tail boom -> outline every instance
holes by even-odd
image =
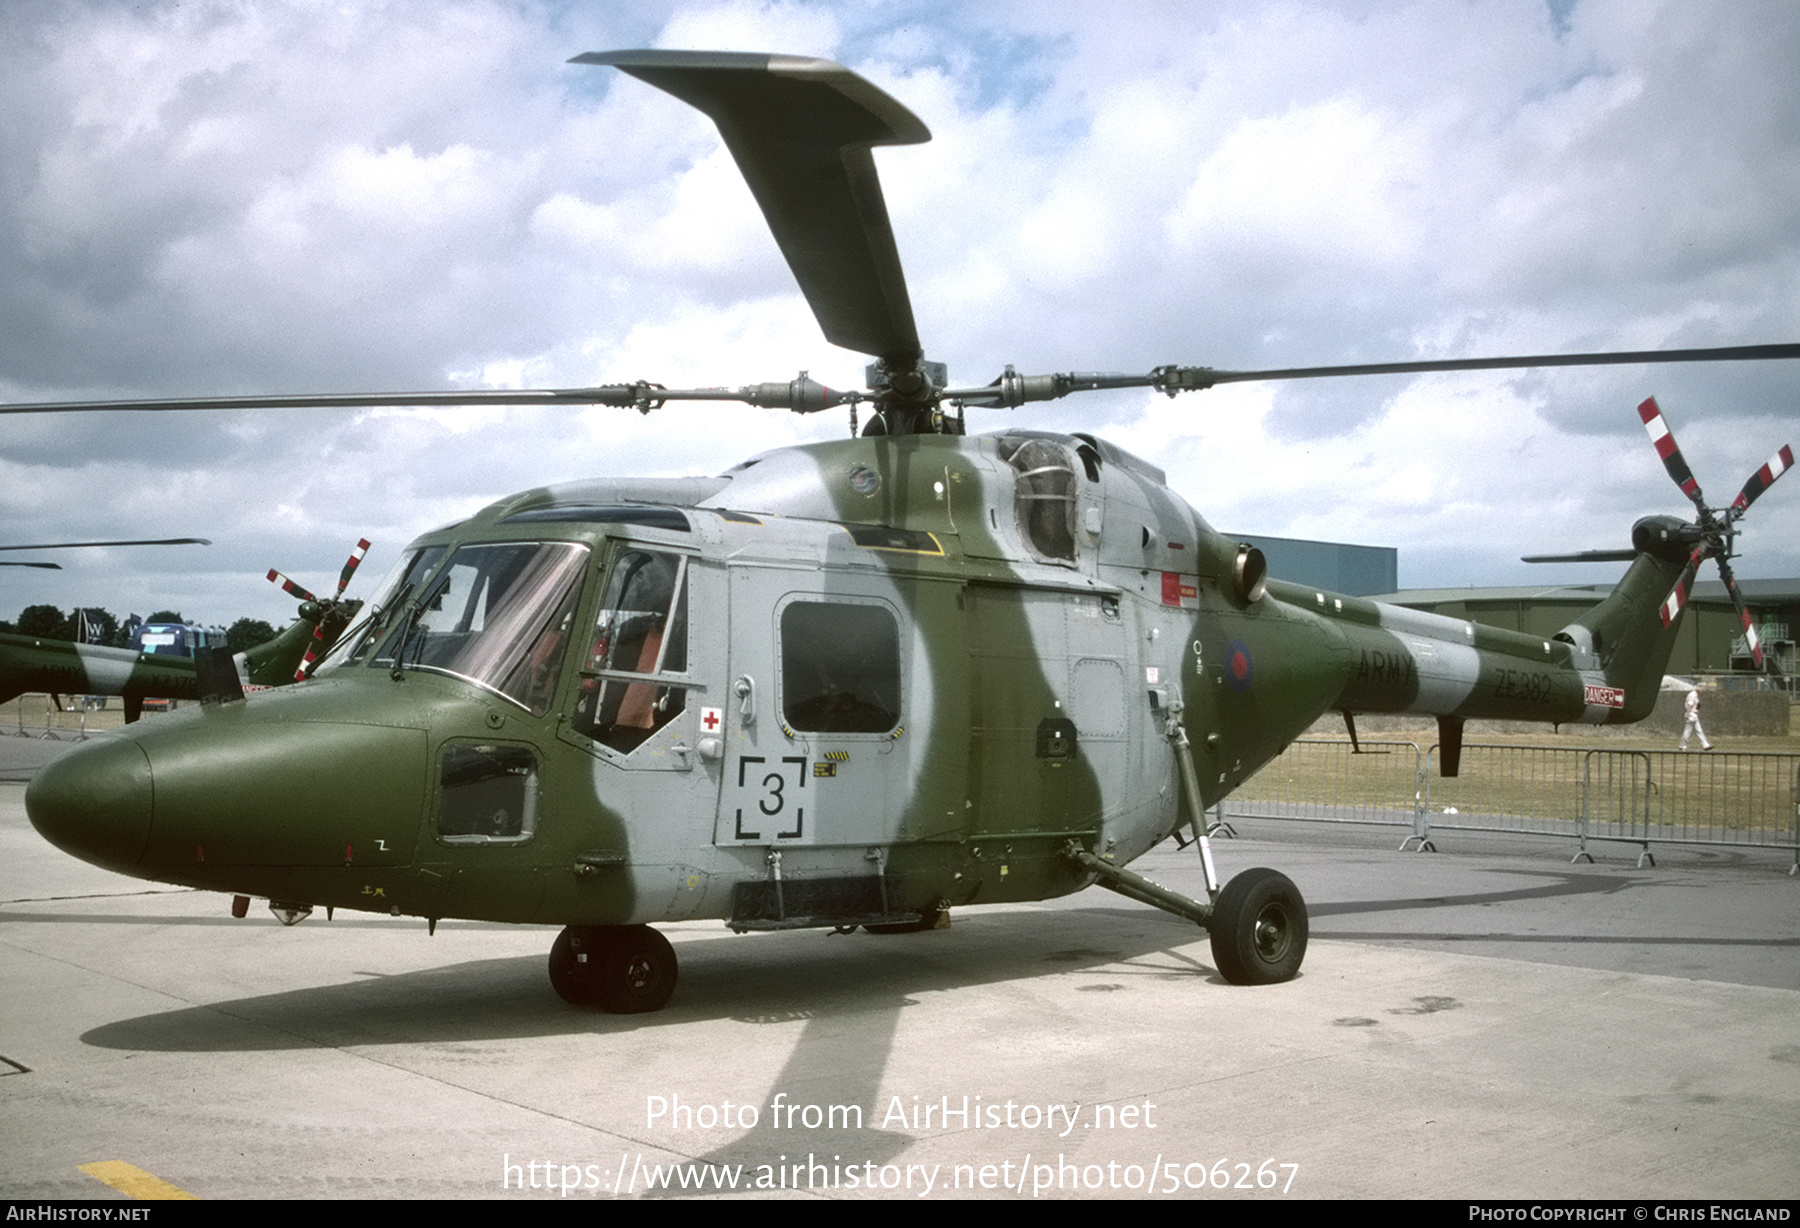
[[[1548,639],[1394,605],[1325,594],[1290,584],[1271,582],[1268,589],[1278,600],[1320,618],[1336,639],[1343,683],[1330,708],[1350,713],[1417,713],[1449,719],[1505,719],[1560,724],[1620,724],[1642,720],[1652,709],[1679,629],[1680,607],[1668,612],[1665,601],[1689,568],[1691,549],[1672,518],[1651,518],[1634,529],[1635,559],[1623,580],[1605,600]]]

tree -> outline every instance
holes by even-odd
[[[264,620],[241,618],[230,626],[226,635],[227,645],[233,653],[244,652],[265,642],[276,635],[276,629]]]
[[[18,634],[49,639],[69,640],[73,638],[71,620],[53,605],[33,605],[25,608],[21,613],[18,625]]]
[[[147,623],[168,624],[186,624],[185,618],[178,612],[163,610],[152,613],[143,621]]]

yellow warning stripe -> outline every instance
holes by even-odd
[[[137,1200],[198,1200],[196,1196],[124,1161],[112,1160],[79,1165],[80,1171]]]

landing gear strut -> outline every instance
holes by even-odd
[[[658,1011],[669,1001],[678,976],[677,960],[670,943],[657,931],[645,925],[627,926],[571,926],[564,929],[553,944],[547,965],[552,986],[564,1001],[578,1005],[596,1005],[611,1013],[628,1014]]]
[[[1191,920],[1209,931],[1214,962],[1223,978],[1234,985],[1280,984],[1296,977],[1304,957],[1308,934],[1307,910],[1299,890],[1285,875],[1268,868],[1249,869],[1232,878],[1219,893],[1215,904],[1204,904],[1157,885],[1131,871],[1115,865],[1071,842],[1064,854],[1072,861],[1097,875],[1097,884],[1120,894]]]

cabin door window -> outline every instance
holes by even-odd
[[[687,558],[677,553],[633,547],[621,551],[614,560],[593,630],[572,723],[578,732],[617,751],[629,754],[686,709],[688,682]]]

